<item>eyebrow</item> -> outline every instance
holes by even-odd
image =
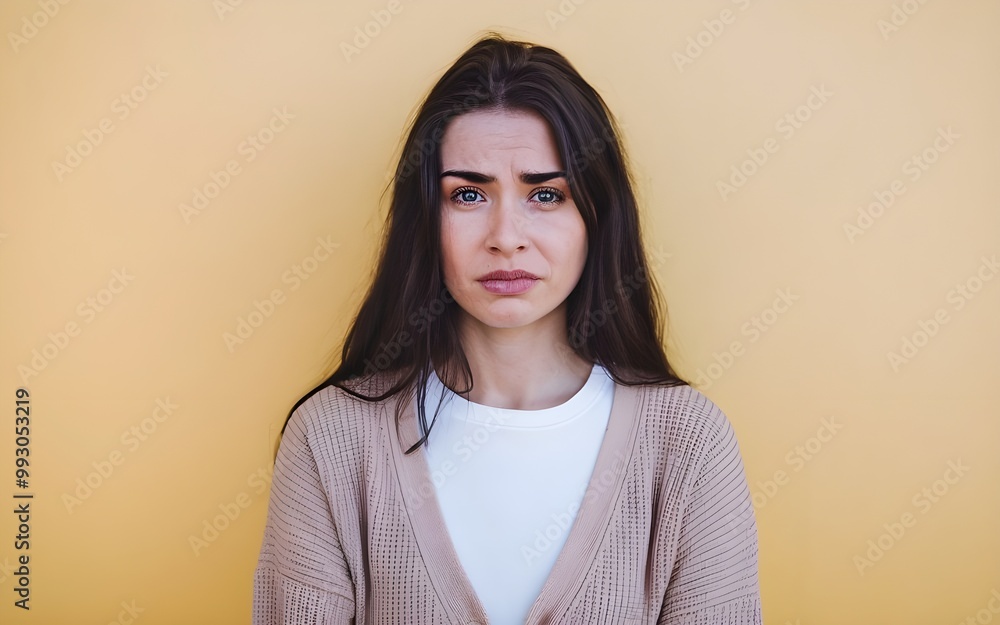
[[[445,170],[440,177],[442,179],[449,176],[457,177],[473,183],[484,184],[496,182],[496,177],[477,172],[462,170]],[[565,178],[566,175],[564,171],[555,171],[542,173],[526,172],[521,172],[520,177],[521,182],[525,184],[537,184],[557,178]]]

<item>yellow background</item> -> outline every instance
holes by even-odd
[[[25,385],[31,392],[31,611],[14,609],[15,515],[0,514],[0,623],[127,623],[134,604],[140,624],[248,623],[253,573],[266,511],[268,471],[277,434],[291,404],[325,374],[366,285],[386,202],[382,194],[408,118],[440,73],[486,28],[563,51],[622,121],[639,184],[647,246],[668,303],[671,357],[686,376],[707,375],[702,390],[723,408],[737,429],[757,510],[764,614],[767,624],[946,624],[1000,618],[999,458],[1000,281],[982,260],[999,254],[1000,5],[989,0],[804,2],[781,0],[686,2],[410,2],[363,1],[68,2],[16,0],[0,4],[0,174],[1,404],[0,510],[14,506],[14,390]],[[233,160],[239,173],[195,216],[180,210]],[[240,345],[223,340],[276,289],[279,302]],[[896,181],[905,187],[887,208],[867,208]],[[753,174],[730,194],[719,190],[740,166]],[[902,364],[889,361],[914,334],[921,346]],[[228,509],[234,518],[210,541],[204,528]],[[23,369],[50,344],[44,368],[24,380]],[[87,153],[76,166],[57,174],[70,149]],[[71,499],[88,478],[98,486],[74,504]],[[799,298],[772,310],[779,289]],[[317,238],[332,242],[333,252],[317,251]],[[80,331],[56,344],[70,322]],[[751,330],[755,317],[768,321],[765,332]],[[271,142],[250,150],[249,135]],[[934,162],[915,170],[914,155]],[[295,282],[295,265],[312,269]],[[932,327],[940,308],[948,320]]]

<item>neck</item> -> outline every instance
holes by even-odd
[[[474,378],[474,388],[464,397],[472,402],[494,407],[523,410],[537,410],[557,406],[570,399],[584,386],[594,365],[576,354],[567,341],[565,305],[529,326],[517,328],[495,328],[484,325],[464,313],[459,314],[459,336]]]

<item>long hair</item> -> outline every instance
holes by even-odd
[[[505,110],[537,113],[552,130],[571,193],[586,225],[589,252],[579,282],[567,298],[567,335],[570,348],[584,361],[600,363],[619,385],[660,384],[671,386],[687,384],[671,367],[664,352],[660,319],[660,298],[644,254],[632,177],[620,140],[620,131],[603,99],[561,54],[547,47],[509,40],[491,31],[465,51],[433,86],[411,124],[391,183],[392,193],[374,278],[345,338],[339,367],[293,406],[284,425],[299,406],[320,389],[333,385],[364,401],[382,401],[398,393],[408,401],[416,391],[421,437],[406,453],[414,452],[429,436],[425,407],[426,382],[433,368],[448,388],[473,387],[472,373],[458,336],[456,304],[443,283],[440,235],[440,147],[447,125],[457,116],[477,110]],[[369,395],[359,389],[378,376],[385,382]],[[396,428],[403,403],[398,402]]]

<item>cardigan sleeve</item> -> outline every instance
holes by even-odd
[[[762,623],[758,574],[758,549],[756,524],[753,507],[735,432],[726,416],[708,398],[704,398],[714,431],[707,434],[710,439],[704,447],[704,457],[684,508],[675,562],[657,625],[758,625]]]
[[[303,412],[297,409],[289,419],[276,456],[262,545],[253,581],[252,625],[343,625],[354,623],[355,611],[354,587],[315,458],[311,449]]]

